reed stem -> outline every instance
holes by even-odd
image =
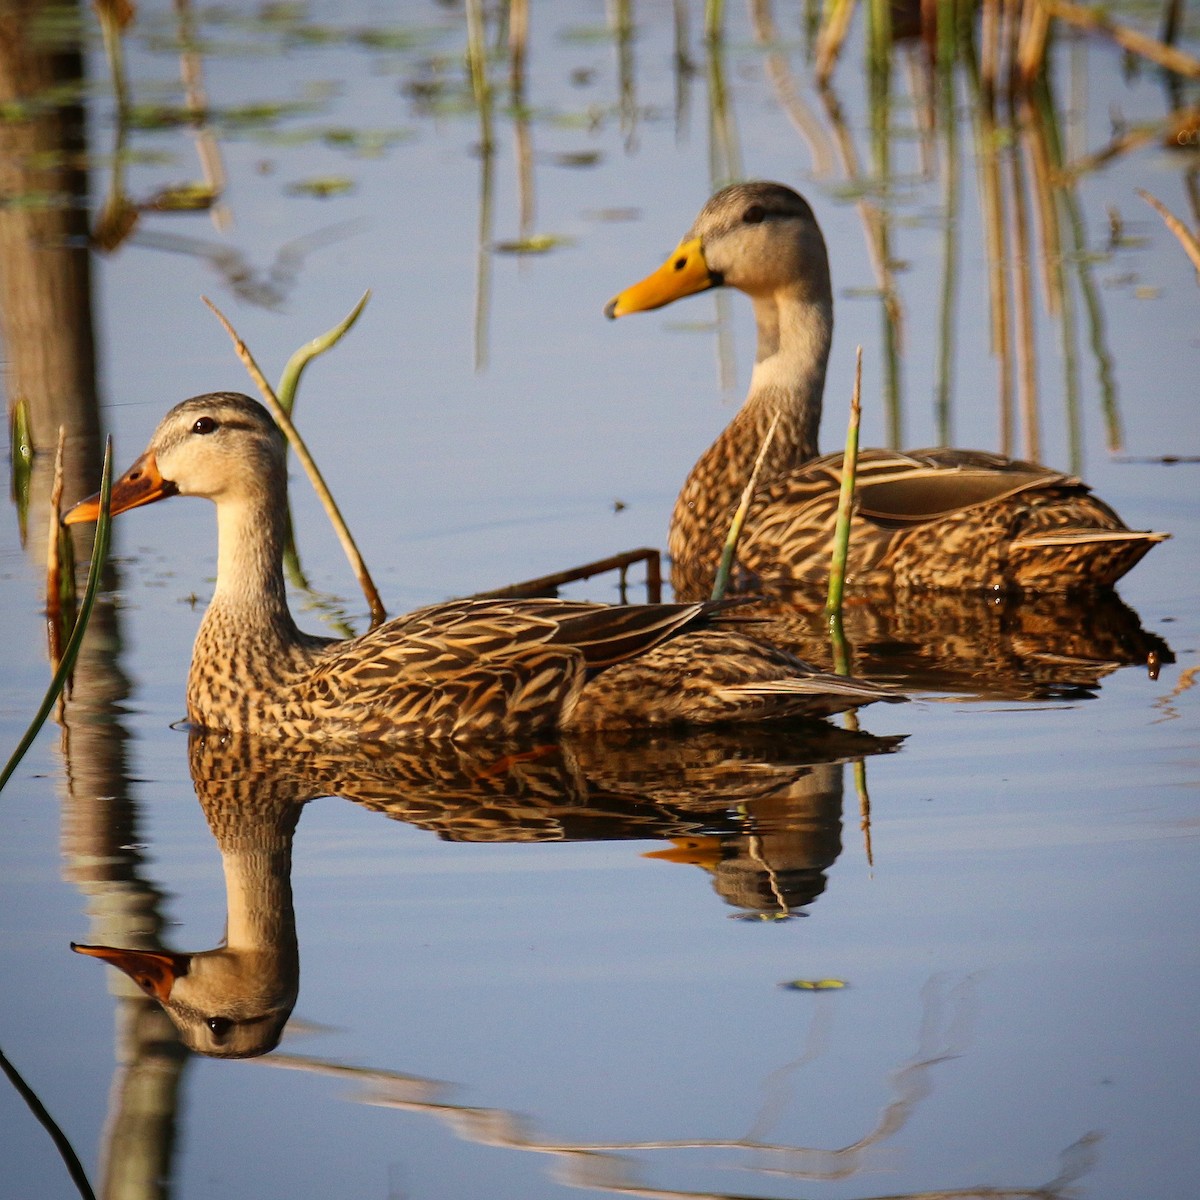
[[[328,515],[366,598],[370,611],[372,628],[385,618],[386,613],[365,563],[335,501],[305,443],[244,342],[224,315],[206,296],[201,298],[215,315],[234,343],[235,351],[258,388],[274,418],[295,451]]]
[[[110,541],[111,519],[112,447],[111,437],[106,440],[96,530],[88,577],[82,602],[70,636],[38,710],[0,774],[0,792],[4,787],[32,744],[67,683],[77,658],[99,589],[102,568],[107,556]]]
[[[724,599],[736,554],[736,547],[742,531],[765,458],[776,433],[779,417],[776,413],[767,431],[730,526],[714,582],[711,597],[714,601]]]
[[[861,415],[861,402],[862,347],[858,346],[856,354],[856,368],[849,423],[847,431],[826,606],[825,611],[831,622],[836,618],[839,625],[844,591],[856,473]]]

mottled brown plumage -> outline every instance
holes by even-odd
[[[463,600],[434,605],[387,622],[361,637],[341,641],[307,635],[297,628],[288,609],[281,562],[287,514],[284,439],[263,406],[240,394],[220,393],[186,400],[164,417],[144,454],[112,488],[114,513],[177,494],[205,496],[216,503],[219,531],[217,585],[197,636],[187,688],[188,717],[197,726],[278,736],[367,740],[514,738],[533,734],[648,725],[701,725],[792,716],[822,716],[882,698],[896,698],[884,687],[815,671],[791,655],[755,639],[719,604],[616,606],[557,600]],[[98,505],[94,497],[67,514],[71,522],[94,519]]]
[[[825,243],[810,206],[783,184],[756,182],[726,187],[706,204],[683,242],[658,271],[614,298],[606,310],[611,317],[652,308],[715,286],[734,286],[752,298],[758,330],[758,350],[748,398],[729,425],[694,466],[676,502],[669,537],[676,591],[682,597],[707,595],[734,511],[773,418],[779,421],[738,548],[740,566],[758,583],[823,583],[828,575],[843,456],[817,457],[817,436],[833,323],[832,293]],[[1109,587],[1166,534],[1132,531],[1079,480],[1046,467],[975,451],[935,449],[901,453],[873,449],[861,452],[846,582],[857,588],[988,589],[1058,592]]]

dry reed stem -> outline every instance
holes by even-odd
[[[833,0],[832,6],[822,26],[817,39],[815,61],[815,78],[818,88],[824,89],[829,84],[854,14],[855,0]]]
[[[1124,49],[1150,60],[1170,71],[1188,78],[1200,79],[1200,60],[1153,38],[1112,21],[1103,13],[1091,8],[1061,0],[1033,0],[1045,8],[1047,14],[1083,30],[1102,34],[1114,41]]]
[[[1055,211],[1055,200],[1052,184],[1053,169],[1044,125],[1037,110],[1025,97],[1020,103],[1020,144],[1029,160],[1038,242],[1040,248],[1039,263],[1044,301],[1048,315],[1058,318],[1063,308],[1062,283],[1060,267],[1062,252],[1060,232]]]
[[[54,465],[54,472],[49,505],[50,519],[48,525],[47,552],[46,612],[49,647],[52,669],[57,669],[61,660],[62,638],[62,609],[63,557],[61,553],[63,530],[61,522],[61,503],[64,486],[64,456],[66,429],[60,423]]]
[[[1136,193],[1157,211],[1170,231],[1175,235],[1192,262],[1198,274],[1198,282],[1200,282],[1200,240],[1159,200],[1146,190],[1138,188]]]
[[[751,0],[751,15],[756,41],[767,52],[764,66],[780,107],[808,146],[814,174],[821,178],[829,173],[832,165],[832,156],[824,129],[802,98],[785,55],[771,48],[778,45],[780,40],[768,0]]]
[[[372,628],[380,623],[387,614],[354,540],[318,468],[301,436],[247,347],[223,313],[206,297],[202,297],[203,301],[215,315],[233,342],[236,352],[264,399],[274,418],[295,451],[328,515],[366,598],[370,611]]]
[[[773,441],[779,421],[779,414],[773,418],[761,446],[728,532],[711,594],[712,601],[724,598],[735,557],[737,544],[741,534],[766,455]]]
[[[1044,6],[1038,3],[1022,5],[1019,35],[1015,57],[1014,70],[1018,80],[1026,87],[1034,81],[1044,68],[1050,24],[1049,17]]]
[[[1001,23],[1000,0],[983,0],[981,28],[980,72],[985,101],[990,109],[995,93],[999,70]]]

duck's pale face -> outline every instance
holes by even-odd
[[[247,397],[230,393],[192,398],[173,408],[158,426],[145,452],[112,486],[111,513],[116,514],[178,494],[200,496],[218,502],[262,491],[264,480],[272,479],[283,470],[283,439],[265,409]],[[68,525],[95,520],[99,511],[99,495],[81,501],[63,518]]]
[[[718,193],[705,205],[690,231],[658,270],[612,299],[605,311],[610,318],[655,308],[715,286],[732,286],[755,298],[772,296],[786,290],[819,301],[829,295],[829,275],[826,251],[820,230],[806,201],[790,189],[778,184],[757,183],[731,186]]]

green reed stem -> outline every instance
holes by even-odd
[[[854,389],[852,394],[850,417],[847,431],[826,606],[825,611],[832,628],[835,618],[840,630],[841,610],[844,590],[846,565],[848,554],[852,508],[854,497],[861,414],[861,391],[862,347],[857,348]]]
[[[371,297],[369,288],[347,316],[337,325],[325,333],[307,343],[296,351],[288,361],[281,376],[276,395],[280,405],[290,417],[294,409],[295,398],[302,373],[311,361],[334,346],[355,323]]]
[[[255,383],[278,425],[295,451],[327,513],[366,598],[370,610],[372,627],[384,619],[386,612],[364,561],[335,501],[303,439],[243,340],[222,312],[206,297],[201,299],[215,315],[234,343],[235,351]]]
[[[101,571],[109,549],[111,521],[110,505],[111,501],[112,447],[110,436],[106,442],[101,481],[99,511],[87,583],[78,616],[43,700],[29,726],[0,774],[0,792],[4,787],[32,744],[67,683],[78,655],[100,585]]]
[[[11,495],[17,510],[20,542],[24,545],[26,539],[34,450],[27,403],[23,397],[19,397],[11,403],[9,417],[11,476]]]
[[[943,135],[944,159],[943,275],[942,280],[935,404],[938,438],[942,445],[953,445],[953,418],[952,405],[954,362],[954,331],[958,300],[958,240],[960,231],[959,140],[955,100],[954,67],[957,42],[955,26],[955,0],[937,0],[937,122]]]
[[[8,1058],[0,1050],[0,1069],[38,1121],[45,1128],[59,1153],[78,1192],[86,1200],[97,1200],[83,1167],[65,1134],[33,1090],[26,1082]]]

